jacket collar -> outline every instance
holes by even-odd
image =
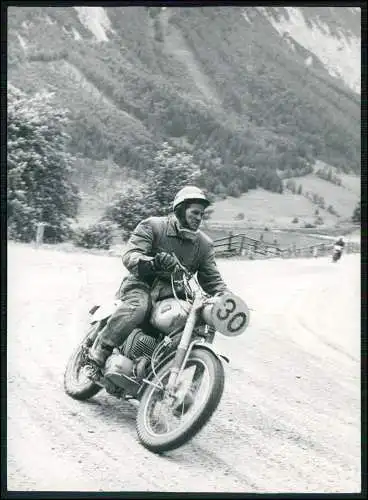
[[[179,222],[174,214],[168,216],[167,236],[176,237],[193,241],[197,239],[198,235],[198,231],[195,232],[181,227]]]

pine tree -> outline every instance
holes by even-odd
[[[173,147],[164,142],[162,149],[157,152],[154,158],[153,167],[148,173],[148,177],[146,187],[148,193],[147,200],[147,204],[156,215],[164,215],[169,213],[172,208],[172,203],[175,195],[180,188],[188,184],[195,184],[200,176],[200,171],[198,166],[194,163],[192,155],[184,152],[175,152]]]
[[[37,223],[42,222],[46,224],[44,236],[45,241],[62,241],[68,234],[72,217],[76,216],[79,199],[76,188],[71,180],[72,168],[72,158],[66,151],[68,136],[63,132],[67,119],[66,112],[58,109],[52,101],[52,95],[44,92],[29,97],[9,84],[8,93],[8,191],[7,195],[8,213],[8,233],[11,238],[27,242],[35,238]]]

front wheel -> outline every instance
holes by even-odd
[[[180,380],[180,385],[173,400],[169,400],[164,390],[149,385],[143,395],[138,409],[136,426],[140,442],[148,449],[154,452],[160,453],[178,448],[195,436],[208,421],[216,409],[221,399],[224,387],[224,369],[222,364],[215,354],[208,350],[199,348],[194,348],[189,357]],[[168,381],[173,359],[158,372],[155,382],[159,386],[158,379],[164,388]]]
[[[67,394],[73,398],[79,400],[86,400],[98,393],[101,389],[101,387],[90,380],[83,371],[87,360],[87,353],[89,348],[93,343],[101,324],[98,322],[92,326],[80,344],[72,354],[68,361],[64,375],[64,389]]]

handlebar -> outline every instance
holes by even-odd
[[[172,253],[172,255],[175,259],[178,267],[189,280],[192,276],[192,273],[180,262],[178,258],[175,254],[176,253]]]

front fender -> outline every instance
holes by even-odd
[[[230,362],[229,358],[223,355],[218,353],[212,346],[206,343],[199,339],[193,342],[191,349],[196,348],[206,349],[211,352],[222,362],[221,358],[228,363]],[[157,372],[176,355],[176,346],[175,349],[168,353],[164,358],[160,360],[156,367],[156,372]],[[147,375],[146,380],[150,380],[154,379],[154,375],[150,368]],[[139,394],[143,392],[146,386],[146,383],[144,383],[139,390],[138,393]]]
[[[200,340],[193,342],[193,349],[194,347],[196,348],[207,349],[205,350],[212,352],[221,362],[221,358],[225,360],[228,364],[230,362],[229,358],[219,353],[210,345]]]

